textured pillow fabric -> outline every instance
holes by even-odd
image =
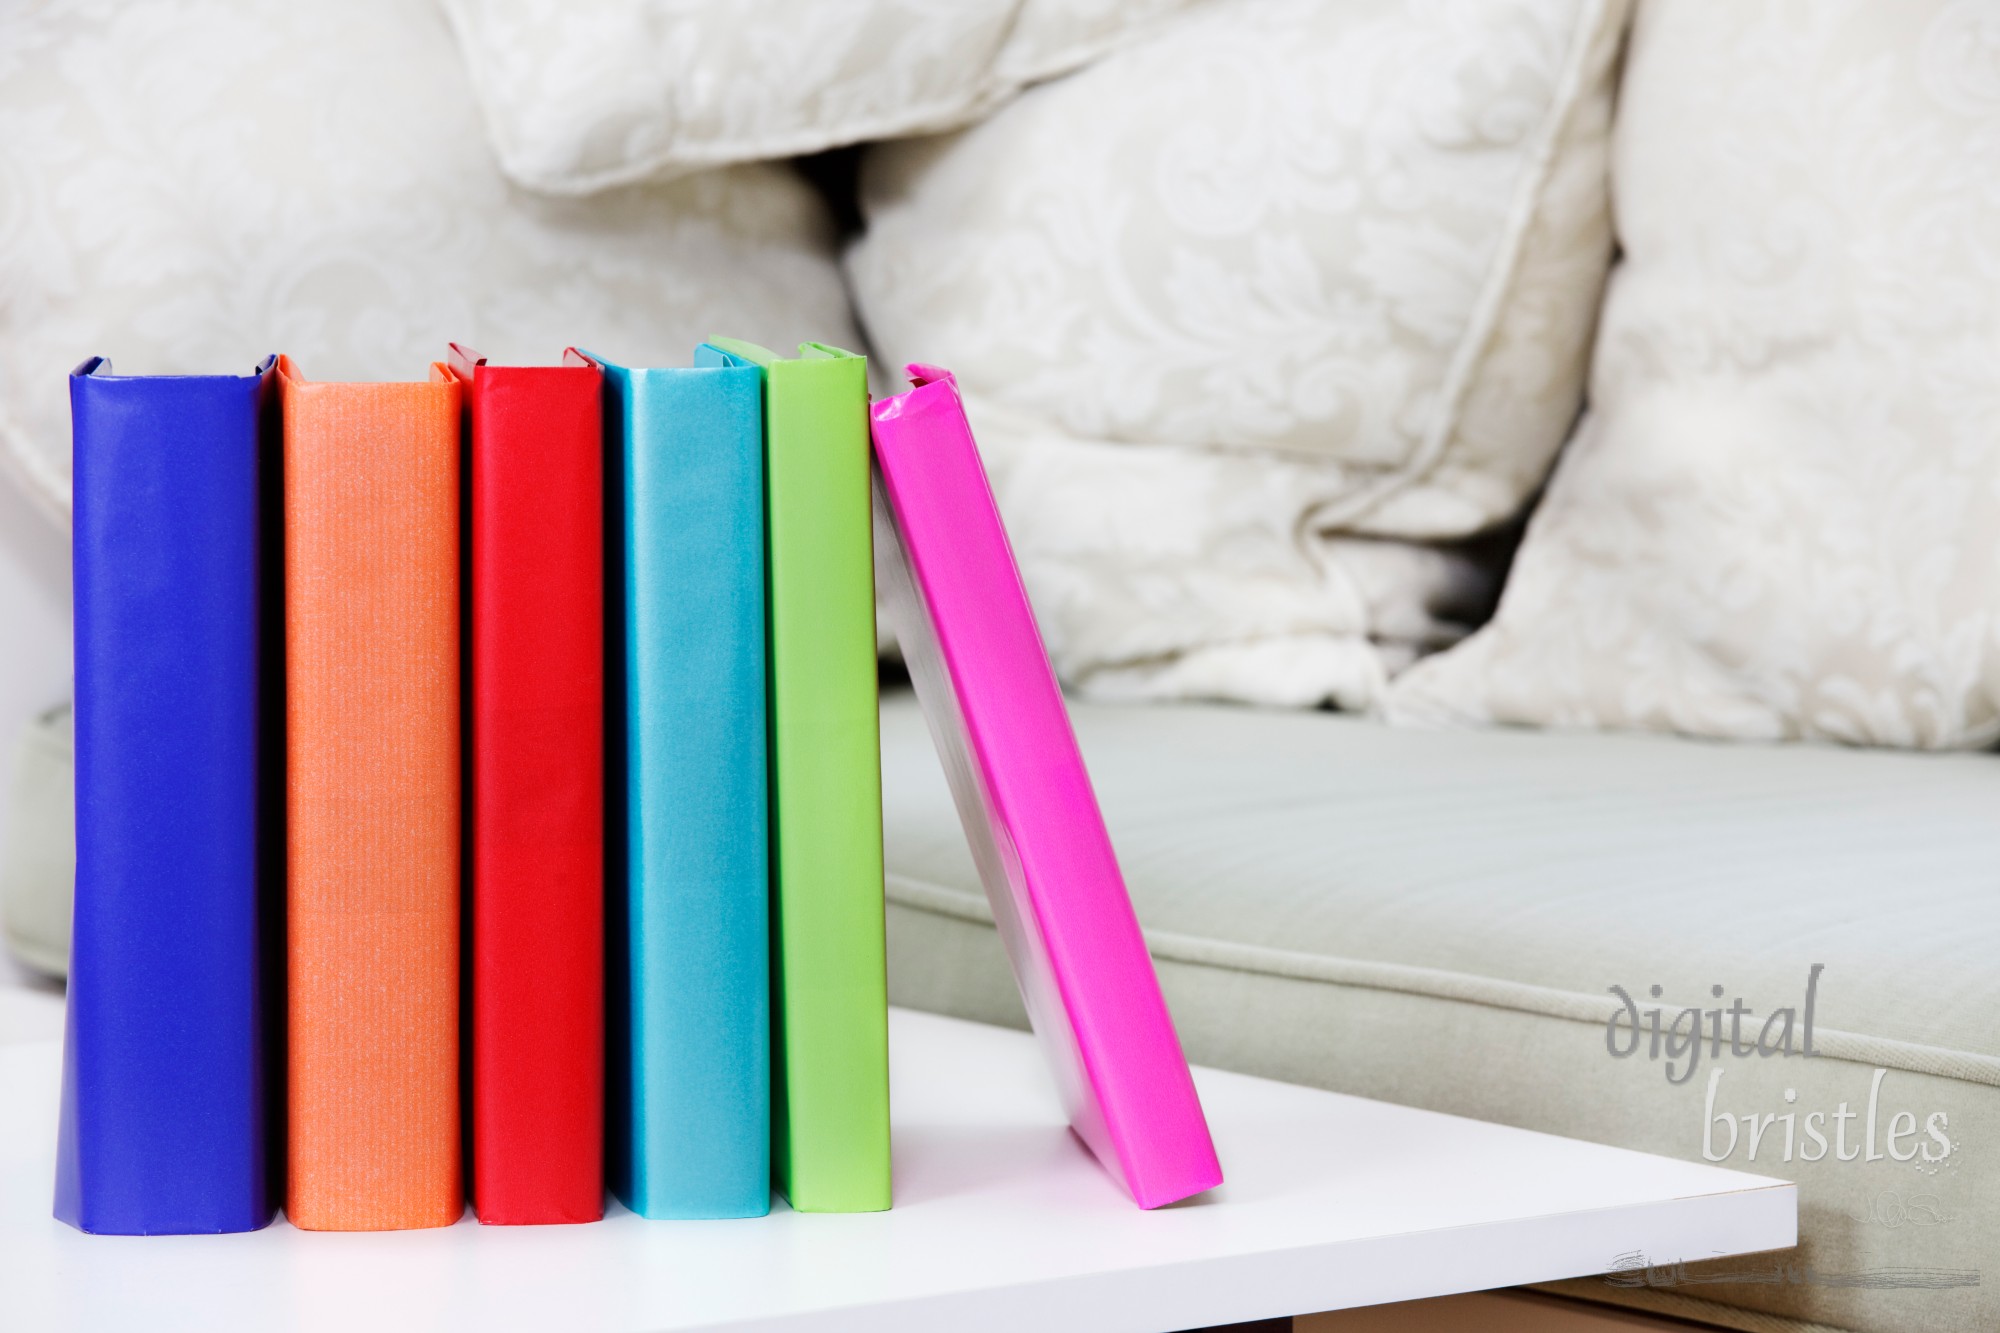
[[[1652,3],[1636,25],[1622,91],[1613,162],[1622,263],[1612,278],[1594,362],[1590,411],[1532,522],[1494,623],[1396,683],[1394,717],[1672,730],[1706,736],[1942,747],[1990,745],[2000,734],[2000,10],[1989,1],[1737,0],[1725,5]]]
[[[1450,543],[1507,521],[1541,480],[1576,414],[1610,242],[1605,160],[1623,5],[1592,0],[1238,0],[1199,7],[1075,74],[1030,90],[972,130],[869,149],[862,190],[867,229],[848,265],[861,316],[883,365],[921,357],[956,370],[1059,673],[1089,694],[1119,697],[1223,697],[1278,704],[1368,705],[1412,656],[1452,640],[1486,593],[1487,572]]]
[[[850,0],[843,4],[793,0],[443,0],[473,75],[502,167],[518,182],[550,193],[573,194],[718,164],[790,156],[869,139],[944,129],[976,120],[1028,84],[1078,66],[1159,17],[1195,0]]]
[[[418,379],[452,339],[501,359],[551,363],[573,342],[628,362],[683,361],[701,339],[722,328],[770,343],[853,336],[828,219],[817,196],[786,167],[750,166],[580,201],[536,199],[509,187],[494,166],[449,31],[431,6],[390,0],[284,3],[280,0],[57,0],[0,7],[0,435],[55,509],[66,508],[70,433],[66,373],[88,354],[103,353],[129,373],[246,371],[267,351],[288,350],[317,378]]]

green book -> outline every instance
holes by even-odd
[[[773,1166],[776,1185],[798,1212],[852,1212],[888,1209],[891,1199],[884,904],[870,485],[870,440],[865,358],[818,344],[802,344],[800,360],[788,360],[748,343],[717,338],[712,345],[765,371],[766,529],[770,775]]]

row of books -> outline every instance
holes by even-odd
[[[449,1225],[471,1204],[485,1223],[586,1222],[602,1215],[605,1188],[644,1217],[743,1217],[768,1212],[773,1184],[798,1211],[871,1211],[891,1204],[882,849],[871,542],[893,555],[888,600],[1029,1009],[1078,1133],[1144,1207],[1217,1184],[1214,1152],[950,376],[914,366],[914,389],[870,406],[863,358],[809,343],[796,360],[717,338],[683,368],[628,369],[573,350],[559,367],[497,367],[457,347],[424,384],[317,384],[280,356],[248,376],[118,377],[99,359],[74,373],[78,872],[55,1212],[88,1232],[254,1230],[282,1206],[305,1229],[362,1230]]]

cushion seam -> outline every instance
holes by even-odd
[[[1272,947],[1150,929],[1144,932],[1149,951],[1158,959],[1246,973],[1426,996],[1603,1026],[1621,1006],[1611,995],[1597,996],[1431,967],[1310,954]],[[2000,1087],[2000,1057],[1814,1026],[1815,1056]],[[916,910],[990,926],[994,920],[985,899],[891,871],[885,875],[890,901]]]
[[[1521,270],[1529,236],[1539,219],[1541,199],[1591,90],[1586,81],[1601,42],[1607,39],[1607,26],[1616,22],[1622,27],[1624,9],[1608,0],[1585,0],[1579,11],[1558,84],[1515,197],[1510,200],[1506,228],[1465,331],[1455,349],[1441,389],[1438,416],[1412,456],[1378,478],[1372,487],[1311,512],[1311,525],[1321,529],[1353,526],[1395,495],[1435,473],[1454,448],[1466,397],[1488,357]]]

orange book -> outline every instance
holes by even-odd
[[[459,385],[439,366],[428,383],[313,384],[279,358],[283,429],[287,769],[288,1101],[286,1211],[295,1226],[320,1230],[380,1230],[450,1225],[462,1215],[458,1034],[459,886]]]

